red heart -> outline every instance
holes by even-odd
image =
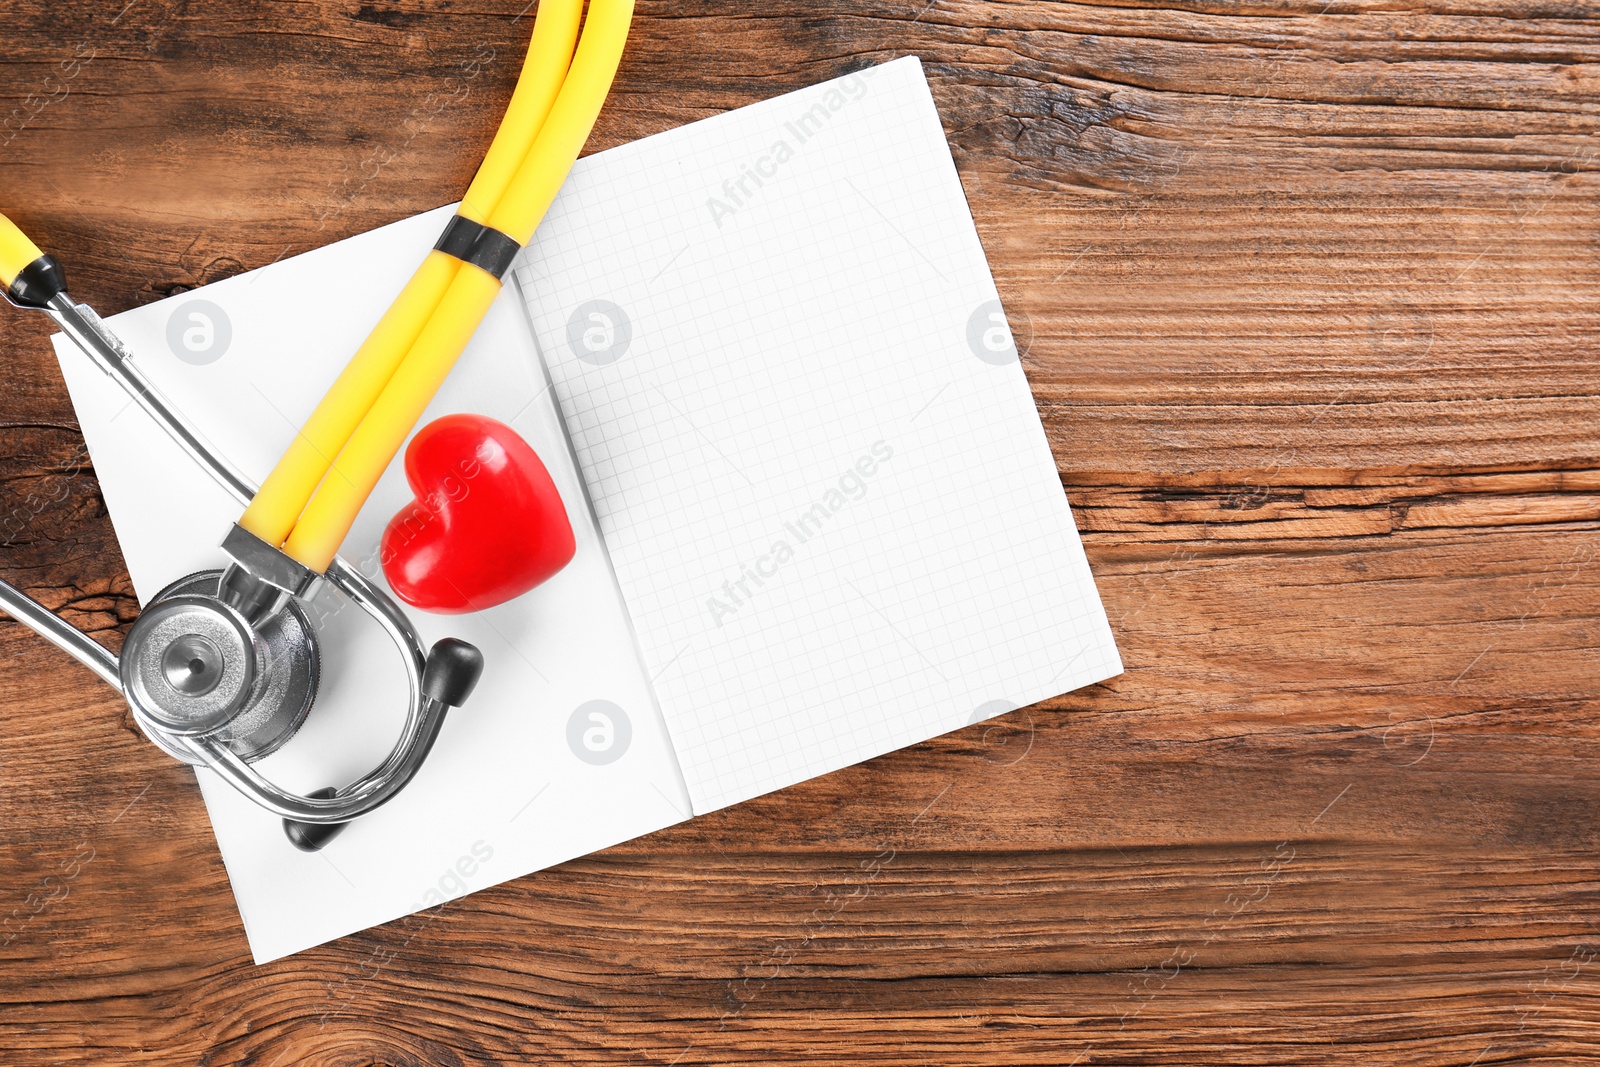
[[[405,469],[415,500],[395,515],[386,528],[380,544],[380,561],[391,588],[408,604],[430,612],[456,614],[489,608],[523,594],[554,575],[574,557],[575,541],[567,513],[548,471],[532,448],[509,426],[481,415],[458,414],[441,417],[418,431],[406,450]]]

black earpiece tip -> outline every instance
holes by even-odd
[[[422,691],[425,696],[451,707],[459,707],[467,700],[482,674],[484,662],[481,652],[471,643],[446,637],[435,644],[428,655],[423,672]],[[284,834],[296,848],[306,852],[315,852],[323,848],[345,829],[348,823],[310,823],[289,819],[283,819]],[[314,799],[329,799],[337,794],[337,789],[329,787],[307,794]]]
[[[294,846],[304,852],[316,852],[323,848],[343,831],[350,823],[314,824],[284,818],[283,823],[285,835]],[[337,794],[337,788],[327,787],[307,794],[314,799],[330,799]]]
[[[476,646],[456,638],[444,638],[434,644],[427,658],[423,674],[422,689],[424,695],[452,707],[462,706],[471,694],[482,674],[484,663],[483,655]]]
[[[16,276],[6,295],[12,302],[20,306],[32,308],[46,308],[51,299],[65,291],[66,287],[65,273],[59,261],[49,254],[45,254],[26,265]]]

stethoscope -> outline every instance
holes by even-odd
[[[61,264],[0,215],[0,283],[12,304],[42,310],[246,510],[221,540],[229,565],[184,577],[150,599],[115,655],[9,583],[0,580],[0,608],[82,662],[123,695],[138,726],[154,744],[186,764],[209,767],[247,797],[283,819],[289,841],[305,851],[319,850],[349,822],[385,803],[411,782],[434,745],[449,709],[464,704],[483,671],[483,655],[468,642],[446,637],[425,651],[409,618],[385,591],[335,554],[371,491],[412,430],[486,313],[515,254],[527,244],[587,139],[615,75],[631,21],[633,0],[592,0],[584,20],[581,0],[541,0],[525,64],[505,117],[463,201],[435,246],[334,383],[261,487],[255,487],[205,442],[140,371],[128,349],[89,307],[70,298]],[[274,785],[250,765],[287,744],[307,718],[321,677],[321,650],[304,605],[327,585],[333,586],[384,629],[401,654],[410,694],[404,731],[387,758],[354,782],[301,795]]]

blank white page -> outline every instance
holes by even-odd
[[[910,57],[589,157],[574,170],[519,268],[519,280],[640,646],[697,812],[718,808],[1117,674],[1122,668],[919,61]]]

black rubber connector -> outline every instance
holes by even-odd
[[[444,638],[434,644],[427,658],[422,679],[422,690],[425,696],[452,707],[461,707],[471,694],[481,676],[484,665],[483,655],[476,646],[456,638]]]
[[[13,303],[28,308],[46,308],[50,300],[66,290],[66,280],[63,267],[52,255],[44,254],[24,267],[17,275],[6,294]]]
[[[437,250],[481,269],[498,279],[502,279],[521,247],[512,236],[457,214],[449,222],[435,246]]]
[[[350,823],[315,824],[283,819],[284,834],[294,846],[304,852],[317,852],[339,835]],[[337,795],[337,788],[327,787],[307,794],[312,799],[330,799]]]

